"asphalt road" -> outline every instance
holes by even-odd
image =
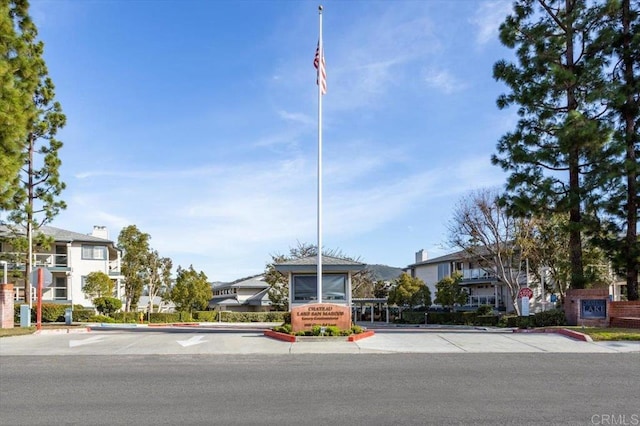
[[[5,425],[197,425],[201,424],[230,425],[291,425],[295,424],[330,425],[550,424],[595,425],[615,424],[640,425],[640,353],[592,353],[404,353],[400,354],[270,354],[232,355],[193,354],[185,355],[124,355],[0,356],[0,424]]]

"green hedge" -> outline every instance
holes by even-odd
[[[287,312],[233,312],[223,311],[221,314],[221,321],[224,322],[287,322],[285,317],[286,317]]]
[[[566,317],[564,311],[559,309],[555,309],[551,310],[537,313],[534,316],[534,323],[536,327],[557,326],[561,326],[566,325]]]
[[[65,322],[64,314],[66,309],[73,307],[67,304],[46,303],[42,303],[42,322]],[[75,322],[79,322],[88,321],[95,313],[95,309],[85,308],[81,305],[74,305],[72,319]],[[14,322],[19,325],[20,322],[20,304],[14,304]],[[33,304],[31,311],[31,322],[34,323],[37,321],[37,304]]]
[[[49,303],[42,303],[42,322],[63,322],[65,321],[64,317],[65,309],[71,307],[70,305],[66,305]],[[20,304],[14,304],[14,320],[18,325],[20,322]],[[37,321],[37,304],[33,303],[31,311],[31,322],[34,323]]]
[[[95,310],[93,309],[88,309],[84,308],[80,309],[74,307],[72,315],[72,320],[75,322],[88,322],[95,314]]]
[[[121,323],[135,323],[139,322],[139,313],[137,312],[117,312],[112,315],[112,317],[116,322]]]
[[[218,312],[216,311],[198,311],[193,313],[193,315],[194,319],[200,322],[216,322],[218,319]]]
[[[476,312],[428,312],[427,317],[427,324],[458,325],[489,326],[498,326],[500,317],[496,315],[480,315]],[[425,319],[424,312],[418,312],[406,311],[402,313],[402,318],[399,322],[409,324],[425,324]]]
[[[516,328],[542,327],[555,326],[561,326],[566,325],[566,317],[563,310],[556,309],[548,311],[540,312],[528,317],[522,317],[514,315],[505,315],[501,317],[498,325],[502,327]]]

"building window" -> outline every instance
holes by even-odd
[[[82,245],[82,259],[87,260],[106,260],[106,247],[104,246]]]
[[[450,266],[447,262],[446,264],[439,264],[438,267],[438,281],[442,280],[442,279],[447,277],[450,276]]]
[[[66,277],[56,277],[54,283],[54,287],[52,288],[53,292],[53,300],[68,300],[67,285],[67,281]]]
[[[293,300],[301,302],[317,300],[317,275],[312,275],[294,275],[292,285]],[[323,293],[322,297],[323,301],[346,300],[347,274],[323,274]]]

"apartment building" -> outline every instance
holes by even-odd
[[[460,285],[466,289],[469,295],[468,302],[462,309],[475,309],[482,305],[491,305],[497,310],[509,312],[514,311],[514,307],[507,286],[498,279],[495,274],[480,266],[463,251],[453,253],[431,259],[429,259],[425,250],[421,250],[416,253],[415,262],[407,266],[404,271],[413,277],[419,278],[429,287],[433,300],[435,300],[437,283],[444,278],[458,272],[463,276]],[[526,275],[523,274],[522,286],[526,286]]]
[[[114,281],[115,297],[124,300],[123,278],[121,271],[121,251],[109,237],[107,229],[103,226],[95,226],[89,235],[44,225],[37,231],[53,239],[51,247],[38,247],[34,249],[32,264],[34,269],[40,267],[46,268],[51,274],[51,279],[43,289],[43,302],[79,305],[89,307],[93,304],[82,292],[83,282],[89,273],[99,271],[108,275]],[[17,252],[11,244],[11,240],[14,235],[10,229],[0,225],[0,260],[8,271],[8,281],[14,284],[16,301],[25,303],[24,277],[26,254],[22,252]],[[35,283],[32,279],[32,300],[35,300]]]

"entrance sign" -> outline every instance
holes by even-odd
[[[346,330],[351,328],[351,312],[349,307],[344,305],[331,304],[327,303],[318,303],[314,304],[307,304],[293,308],[291,312],[291,317],[292,331],[297,332],[297,331],[310,330],[315,326],[325,327],[334,326],[342,330]]]
[[[580,311],[581,318],[606,318],[607,316],[606,303],[607,305],[607,299],[589,299],[585,300],[581,300],[581,313]]]

